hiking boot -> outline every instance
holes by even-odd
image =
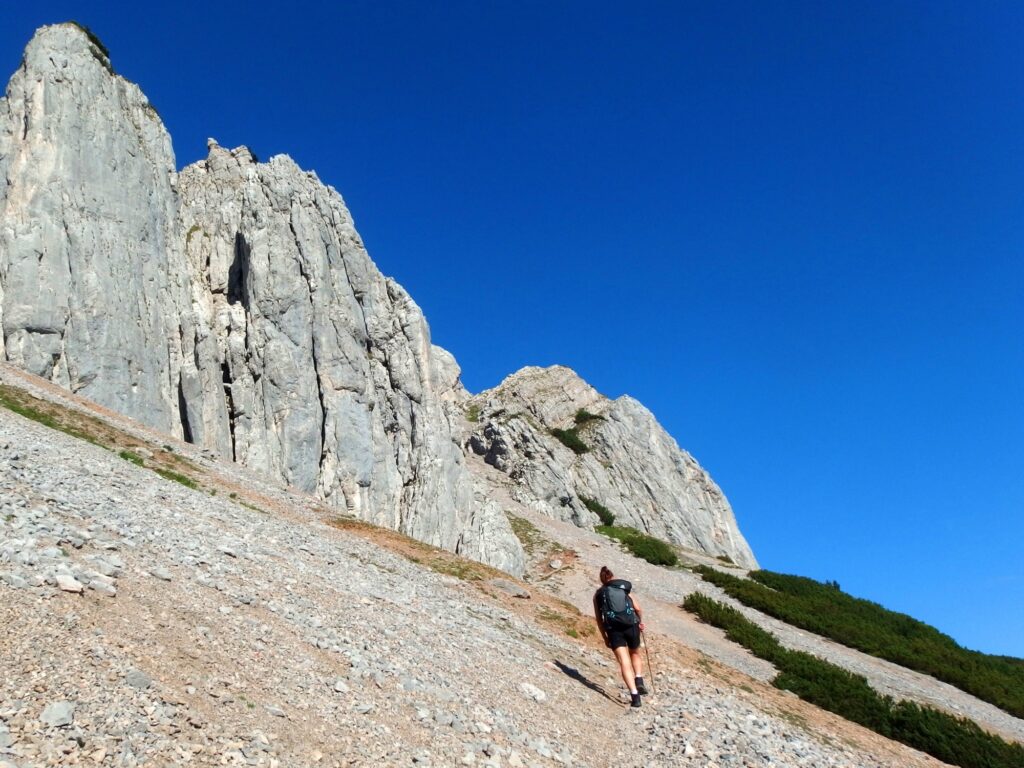
[[[639,692],[631,695],[631,708],[641,708],[641,695]]]
[[[642,695],[648,695],[649,691],[645,685],[642,677],[635,678],[635,683],[638,693]]]

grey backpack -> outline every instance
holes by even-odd
[[[600,609],[602,620],[607,629],[623,629],[637,625],[639,621],[629,594],[632,586],[630,582],[618,578],[609,582],[599,590],[598,604]]]

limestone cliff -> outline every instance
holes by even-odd
[[[473,486],[443,402],[458,385],[458,368],[449,354],[432,346],[424,315],[400,285],[382,275],[368,257],[340,195],[282,155],[259,164],[244,147],[230,152],[211,141],[208,158],[176,174],[170,138],[142,91],[114,73],[106,53],[77,25],[61,24],[38,30],[0,105],[0,351],[5,359],[157,428],[181,436],[358,515],[513,572],[522,568],[522,550],[500,509],[474,503]]]
[[[31,42],[0,103],[0,352],[5,358],[99,402],[168,432],[178,429],[176,380],[178,315],[188,307],[187,277],[177,236],[174,160],[170,139],[157,114],[138,87],[112,74],[106,54],[73,25],[59,25],[42,29]]]
[[[511,478],[511,491],[516,500],[550,516],[587,526],[598,523],[597,515],[588,508],[583,499],[599,502],[615,515],[616,524],[631,526],[676,543],[715,555],[724,555],[741,566],[756,567],[754,555],[740,532],[724,494],[690,454],[684,452],[644,406],[628,395],[612,400],[601,395],[567,367],[555,366],[548,368],[527,367],[509,377],[497,387],[470,399],[468,409],[476,421],[465,447]],[[577,453],[552,434],[552,430],[572,431],[567,441],[577,440]]]
[[[564,369],[527,369],[474,401],[485,417],[468,436],[462,414],[467,394],[453,356],[432,344],[424,315],[405,291],[372,264],[340,194],[282,155],[260,164],[245,147],[229,150],[210,140],[207,157],[177,173],[171,142],[159,116],[138,87],[115,74],[103,45],[76,24],[59,24],[37,31],[0,104],[0,357],[124,414],[258,471],[269,480],[314,494],[337,508],[517,574],[523,568],[523,551],[499,505],[467,468],[464,443],[510,474],[524,500],[551,514],[589,525],[595,518],[580,502],[583,496],[602,501],[624,522],[748,565],[754,562],[720,490],[641,405],[627,398],[609,402]],[[585,426],[592,452],[578,458],[549,435],[551,427],[569,426],[578,408],[592,409],[602,417]]]

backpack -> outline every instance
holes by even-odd
[[[619,629],[628,628],[639,624],[639,619],[634,609],[632,601],[628,594],[632,586],[630,582],[616,578],[598,590],[598,604],[603,623],[607,629]]]

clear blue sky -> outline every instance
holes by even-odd
[[[208,135],[229,146],[246,143],[262,158],[285,151],[343,192],[374,260],[409,289],[429,317],[435,341],[456,354],[470,390],[486,389],[523,365],[567,364],[608,395],[630,394],[642,400],[724,488],[763,567],[839,581],[843,588],[935,624],[969,647],[1024,656],[1024,49],[1024,5],[1009,2],[827,3],[549,3],[265,3],[243,3],[26,3],[5,7],[0,34],[0,64],[11,73],[36,25],[74,18],[92,27],[110,49],[116,70],[141,84],[168,123],[180,166],[203,156]]]

